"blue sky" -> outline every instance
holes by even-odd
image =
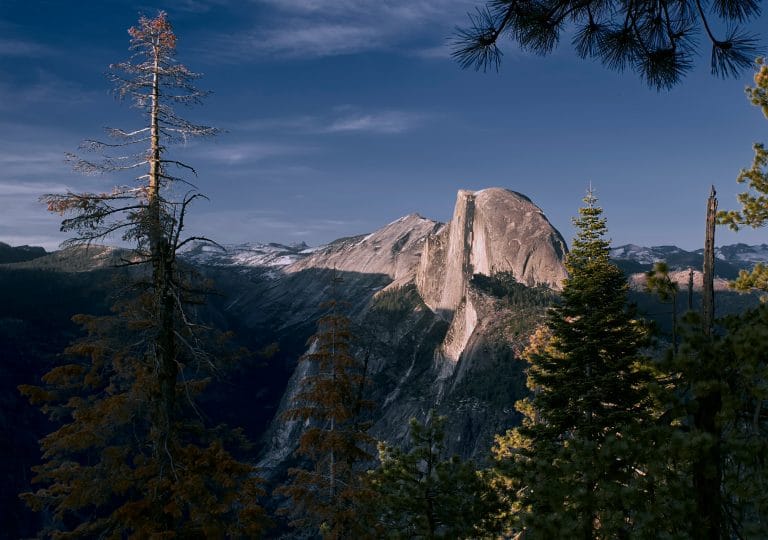
[[[198,185],[211,199],[191,211],[189,233],[204,233],[222,242],[264,241],[322,243],[343,236],[369,232],[412,211],[443,222],[450,218],[457,190],[501,186],[529,195],[568,240],[574,233],[570,222],[590,181],[597,190],[614,244],[675,244],[688,249],[702,247],[705,201],[712,183],[718,188],[721,209],[736,206],[736,173],[751,162],[753,141],[768,141],[768,122],[745,98],[744,87],[752,81],[750,72],[738,80],[720,80],[708,75],[708,48],[697,60],[697,69],[672,91],[659,93],[648,89],[632,72],[613,73],[594,62],[578,60],[565,37],[555,53],[545,58],[522,53],[506,42],[501,72],[463,71],[449,58],[446,40],[476,4],[475,0],[181,0],[154,4],[123,0],[81,1],[1,0],[0,17],[0,241],[54,247],[62,240],[56,215],[48,215],[36,199],[41,193],[67,190],[108,190],[117,180],[107,177],[84,177],[68,170],[63,154],[76,150],[81,139],[99,137],[104,126],[131,128],[141,124],[138,112],[113,98],[104,75],[109,64],[128,58],[128,29],[141,14],[166,9],[179,37],[179,59],[203,75],[200,86],[213,91],[204,106],[184,112],[187,117],[226,130],[217,138],[170,150],[199,169]],[[717,244],[768,242],[768,230],[732,233],[719,228]],[[765,27],[766,17],[751,26],[756,33]]]

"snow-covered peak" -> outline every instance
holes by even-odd
[[[265,244],[259,243],[244,243],[219,246],[208,243],[197,242],[184,252],[183,257],[197,264],[211,266],[271,267],[271,268],[288,266],[307,256],[314,250],[303,243],[291,246],[274,243]]]
[[[753,264],[755,263],[768,261],[768,244],[754,245],[748,245],[741,243],[720,247],[715,250],[716,257],[725,260],[733,262],[740,262]]]
[[[621,246],[610,249],[610,257],[614,259],[625,260],[632,260],[644,264],[652,264],[664,259],[662,255],[651,248],[630,244]]]

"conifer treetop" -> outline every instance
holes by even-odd
[[[577,230],[571,249],[566,258],[565,265],[571,275],[585,264],[596,261],[609,262],[610,242],[606,237],[607,231],[606,218],[602,216],[603,211],[599,204],[594,189],[590,186],[583,200],[585,205],[579,209],[579,216],[573,219],[573,223]]]

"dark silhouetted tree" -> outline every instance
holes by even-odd
[[[193,124],[174,113],[174,104],[195,104],[204,94],[192,85],[197,76],[175,60],[176,37],[163,11],[154,18],[141,17],[137,26],[130,29],[132,61],[111,66],[118,96],[128,98],[145,114],[146,126],[135,130],[109,129],[115,143],[87,141],[85,147],[103,154],[99,161],[70,157],[83,172],[140,171],[133,185],[119,186],[106,193],[72,193],[44,196],[50,210],[67,215],[61,230],[75,234],[68,244],[87,244],[116,233],[136,247],[124,264],[139,267],[138,280],[115,304],[113,317],[76,317],[88,334],[67,349],[72,362],[55,368],[43,377],[44,386],[20,388],[61,427],[42,440],[44,464],[36,468],[35,483],[43,486],[22,496],[30,506],[53,517],[43,534],[63,538],[125,537],[198,537],[257,536],[263,531],[264,515],[256,500],[262,491],[253,467],[234,458],[225,448],[243,443],[238,431],[206,428],[195,400],[228,352],[222,336],[194,320],[194,306],[205,300],[205,289],[176,260],[178,250],[193,238],[181,239],[188,204],[202,196],[190,183],[169,170],[193,171],[187,164],[167,158],[168,144],[215,133],[215,129]],[[137,147],[134,155],[121,153]]]
[[[652,269],[646,273],[646,290],[657,295],[662,303],[669,303],[671,307],[672,337],[672,345],[675,352],[677,351],[677,329],[678,325],[677,302],[677,297],[679,288],[676,282],[672,280],[669,274],[669,265],[665,262],[661,261],[655,263]]]
[[[490,0],[471,17],[468,27],[457,31],[453,55],[463,67],[499,68],[502,54],[497,44],[500,38],[507,37],[516,42],[522,49],[543,55],[549,54],[558,44],[563,33],[571,37],[572,44],[580,57],[597,59],[610,69],[621,71],[628,68],[638,73],[649,86],[658,89],[671,88],[691,69],[698,50],[698,35],[702,30],[711,45],[711,72],[720,77],[735,76],[750,65],[757,52],[757,38],[738,27],[743,23],[756,19],[760,13],[759,1],[753,0],[719,0],[708,4],[699,0],[662,1],[607,1],[589,0],[578,2],[559,0]],[[725,26],[726,30],[719,36],[716,26]]]

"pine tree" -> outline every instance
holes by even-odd
[[[676,353],[678,344],[677,335],[678,318],[677,309],[677,297],[679,289],[678,285],[671,278],[669,274],[669,265],[665,262],[661,261],[655,263],[652,269],[646,273],[646,291],[657,294],[661,303],[669,303],[671,307],[672,339],[672,347]]]
[[[768,222],[768,151],[762,142],[753,144],[754,156],[750,169],[742,169],[736,181],[748,185],[748,190],[738,195],[738,200],[742,207],[740,211],[722,211],[717,214],[719,223],[729,225],[734,231],[746,225],[753,228],[764,227]],[[762,58],[758,58],[756,64],[756,72],[754,76],[755,86],[746,88],[747,95],[753,105],[760,107],[764,115],[768,120],[768,66]],[[768,266],[758,263],[751,272],[741,271],[739,277],[734,284],[738,290],[755,290],[768,291]]]
[[[699,314],[689,313],[684,319],[682,342],[678,354],[671,354],[659,365],[665,376],[665,416],[671,428],[666,451],[691,488],[690,500],[695,504],[679,517],[690,524],[689,537],[714,539],[727,538],[762,538],[768,536],[768,494],[768,395],[765,386],[768,375],[768,364],[764,352],[768,331],[768,308],[762,305],[756,309],[717,320],[714,333],[705,333]]]
[[[474,67],[478,69],[499,68],[502,54],[496,43],[503,37],[509,37],[523,49],[540,54],[550,54],[558,44],[562,33],[572,31],[572,43],[579,57],[598,59],[611,70],[622,71],[627,68],[638,73],[648,85],[657,89],[665,89],[676,85],[692,67],[697,51],[697,34],[703,31],[711,45],[711,70],[714,75],[733,78],[750,65],[758,46],[757,38],[737,25],[760,17],[760,5],[754,0],[732,0],[715,2],[709,10],[705,10],[706,4],[692,0],[645,2],[604,1],[590,0],[576,3],[559,0],[520,1],[516,0],[488,0],[484,9],[478,9],[475,15],[470,14],[470,27],[458,31],[453,55],[463,67]],[[717,35],[718,22],[726,29],[721,35]]]
[[[529,387],[534,394],[516,405],[524,415],[523,425],[498,438],[494,450],[501,474],[507,478],[505,493],[514,512],[513,527],[526,530],[527,538],[610,538],[649,533],[667,525],[662,518],[664,504],[673,512],[674,504],[661,498],[667,490],[654,452],[659,443],[654,426],[654,407],[648,390],[653,378],[642,366],[646,361],[640,351],[648,342],[648,332],[627,302],[627,284],[622,271],[610,262],[605,220],[594,196],[590,191],[575,223],[578,232],[565,262],[570,276],[564,283],[561,302],[550,310],[546,328],[537,333],[527,352]]]
[[[204,95],[191,84],[196,75],[175,61],[176,36],[164,12],[152,19],[141,17],[138,26],[130,28],[132,61],[111,66],[118,95],[129,98],[146,114],[147,126],[131,131],[112,129],[116,144],[88,141],[88,149],[107,151],[138,145],[138,155],[106,156],[99,162],[72,157],[77,168],[86,172],[145,171],[133,186],[120,186],[107,193],[71,193],[45,196],[50,210],[69,215],[62,223],[62,230],[75,233],[69,244],[86,244],[117,232],[137,247],[124,264],[141,268],[139,281],[115,304],[113,317],[76,317],[88,334],[67,350],[72,362],[55,368],[43,377],[44,387],[25,386],[20,389],[61,427],[42,440],[44,463],[36,468],[35,482],[44,486],[22,496],[34,510],[50,512],[53,518],[44,534],[59,537],[183,537],[259,535],[264,526],[263,512],[256,502],[262,491],[253,467],[234,458],[224,447],[241,445],[242,438],[237,431],[206,429],[194,397],[204,389],[210,376],[218,370],[227,348],[219,335],[193,319],[194,306],[204,301],[205,289],[176,261],[176,251],[191,239],[181,239],[187,207],[201,195],[186,181],[169,173],[169,167],[192,170],[188,165],[166,157],[168,144],[193,136],[214,134],[214,129],[196,125],[177,116],[171,105],[196,103]],[[187,186],[181,199],[173,199],[179,185]]]
[[[379,537],[394,538],[473,538],[482,533],[493,535],[497,532],[493,518],[498,510],[498,503],[486,477],[469,462],[460,461],[456,456],[448,459],[444,457],[444,429],[445,417],[438,416],[432,411],[423,425],[413,418],[410,422],[411,449],[407,452],[380,442],[379,447],[380,467],[370,472],[367,480],[373,493],[369,510]]]
[[[319,319],[317,331],[308,341],[310,350],[299,360],[306,364],[306,374],[300,382],[300,389],[284,418],[306,422],[307,426],[301,436],[296,454],[308,461],[307,468],[296,467],[289,470],[289,481],[276,491],[291,498],[291,506],[288,511],[292,518],[290,525],[321,533],[324,538],[360,538],[365,532],[365,524],[358,520],[357,505],[365,493],[358,466],[373,459],[366,449],[374,440],[367,432],[370,424],[363,420],[365,410],[373,405],[364,395],[366,391],[367,363],[359,361],[352,353],[351,320],[340,311],[341,304],[335,297],[335,285],[340,279],[333,275],[333,298],[322,306],[328,312]]]

